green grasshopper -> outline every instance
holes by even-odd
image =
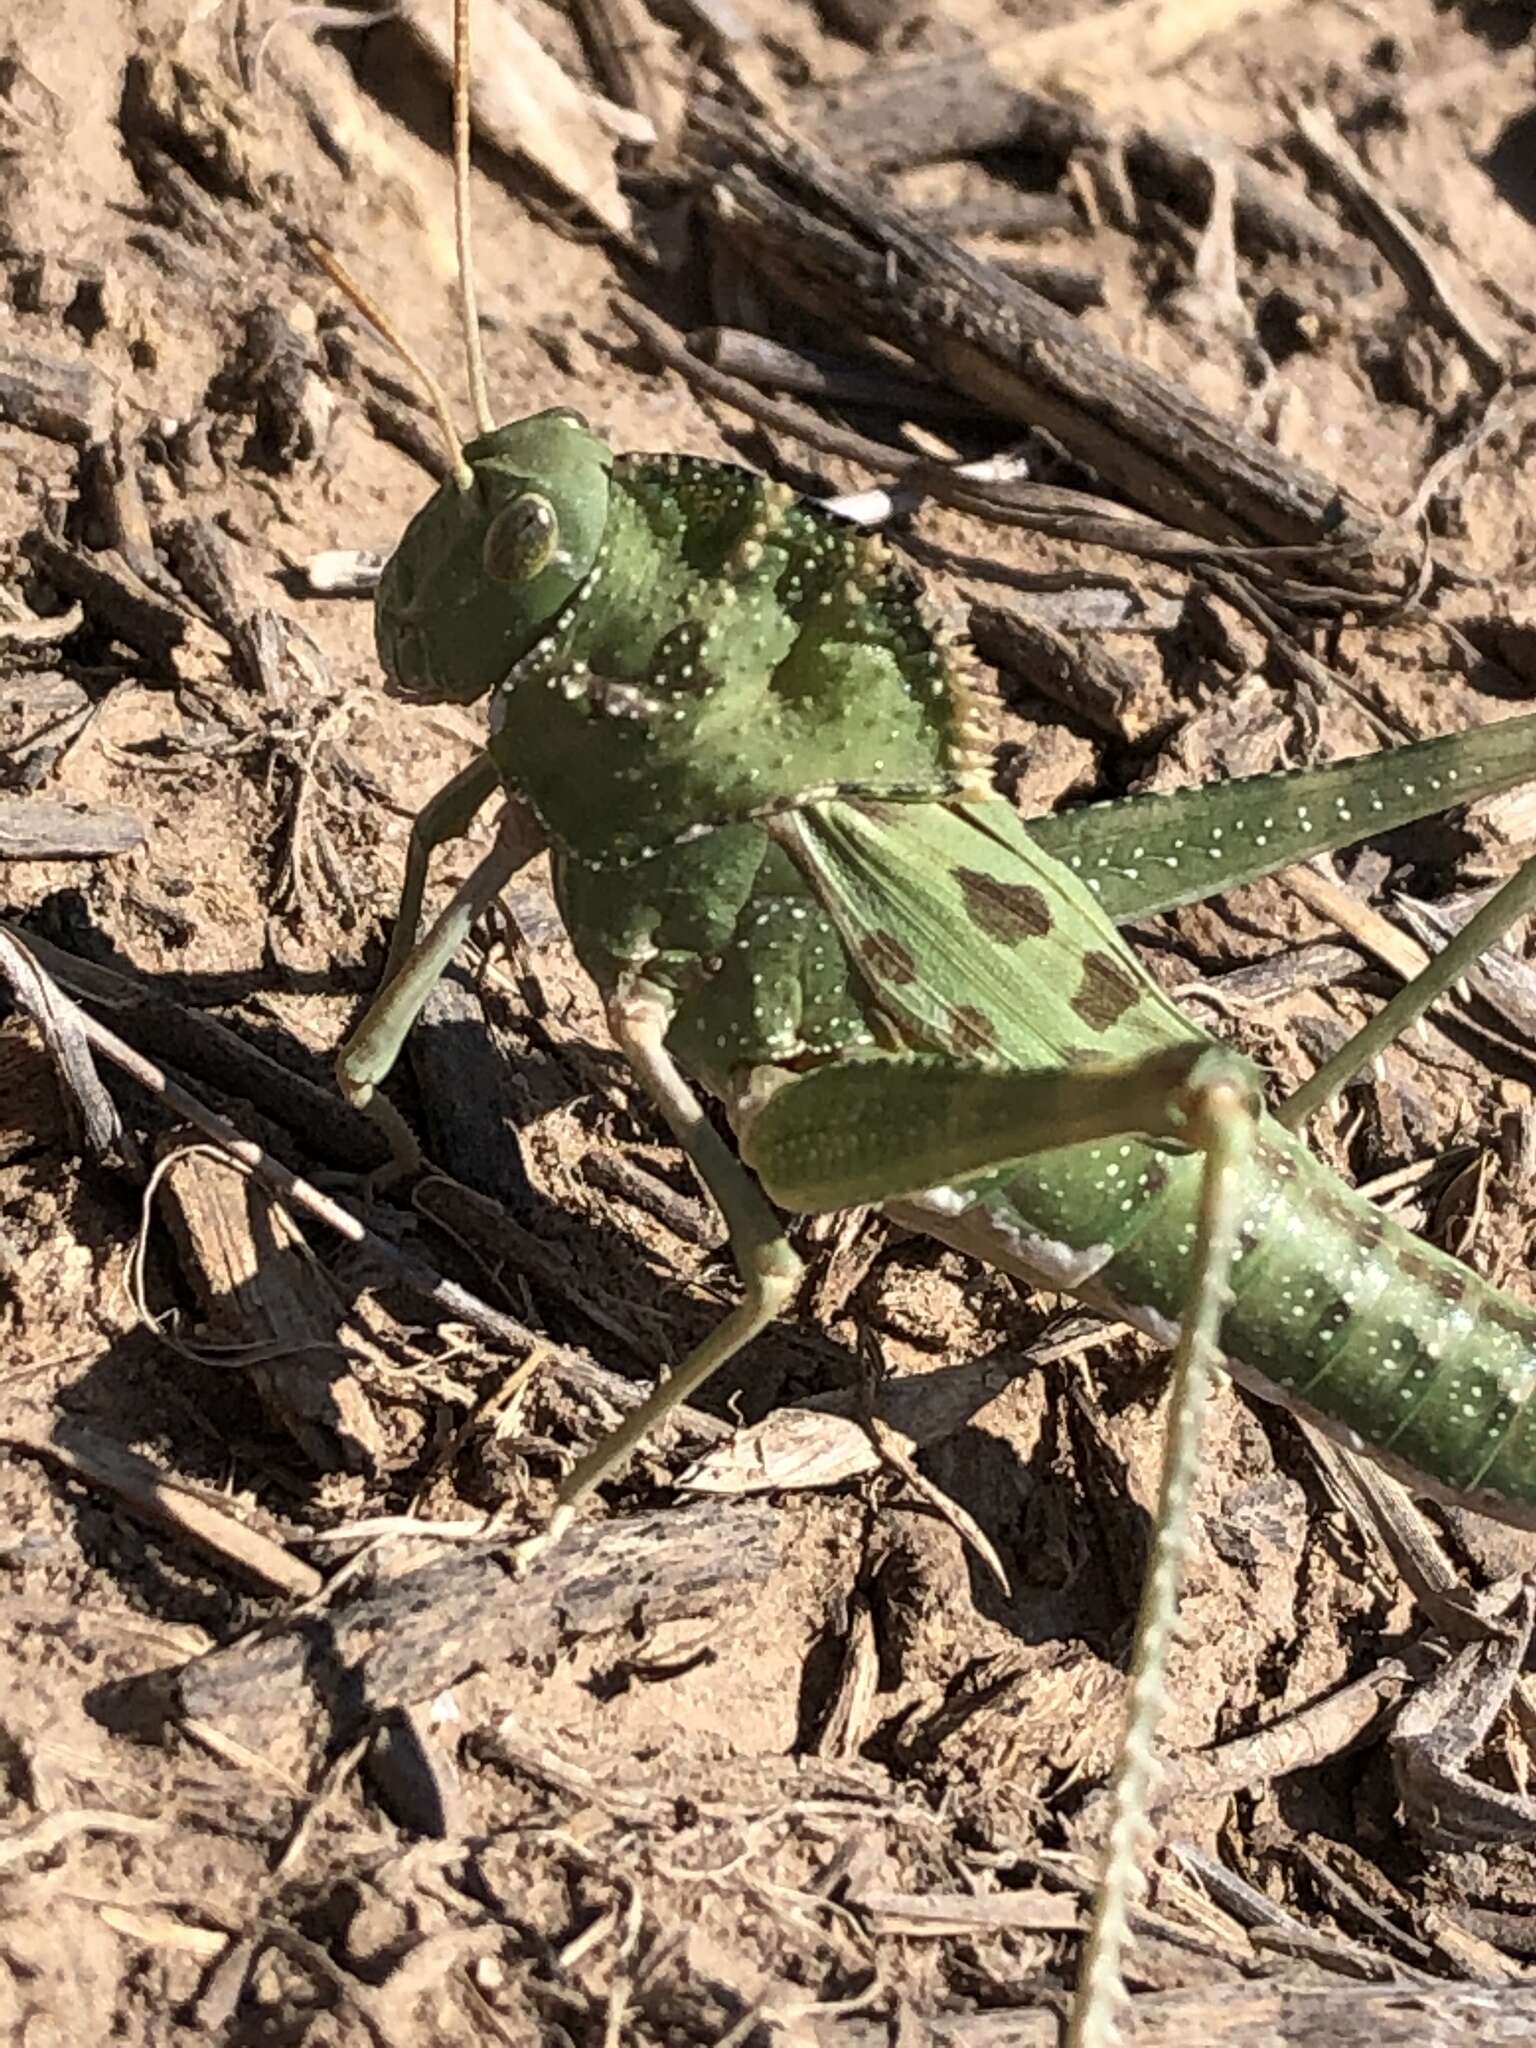
[[[490,700],[489,745],[417,818],[383,989],[337,1063],[348,1097],[370,1104],[429,991],[470,928],[522,863],[547,846],[559,909],[622,1052],[724,1215],[743,1290],[741,1303],[564,1482],[554,1531],[655,1425],[787,1308],[801,1271],[779,1218],[866,1203],[1037,1286],[1070,1293],[1172,1344],[1191,1383],[1165,1479],[1166,1525],[1144,1608],[1128,1755],[1143,1775],[1173,1598],[1203,1371],[1217,1353],[1243,1383],[1302,1412],[1436,1496],[1536,1525],[1536,1314],[1389,1221],[1313,1158],[1290,1129],[1441,992],[1536,894],[1534,864],[1297,1099],[1272,1115],[1253,1069],[1190,1022],[1145,970],[1116,927],[1536,775],[1536,716],[1314,770],[1117,803],[1027,823],[991,791],[966,654],[884,543],[744,468],[672,455],[615,455],[575,412],[561,409],[496,427],[486,401],[466,265],[466,333],[480,434],[461,447],[435,385],[453,472],[407,527],[377,590],[377,650],[392,691],[414,702]],[[495,847],[418,945],[429,856],[500,790],[507,801]],[[1112,2038],[1117,1932],[1101,1923],[1079,2040]],[[467,241],[467,7],[457,0],[456,124],[461,237]],[[1124,1888],[1140,1842],[1135,1786],[1115,1849]],[[738,1142],[732,1151],[705,1115],[698,1089],[720,1101]]]
[[[798,1266],[762,1194],[800,1214],[878,1201],[921,1229],[1040,1285],[1077,1294],[1169,1342],[1188,1295],[1200,1148],[1184,1140],[1179,1100],[1216,1047],[1144,970],[1114,922],[1173,906],[1536,774],[1536,717],[1321,768],[1111,804],[1026,824],[987,787],[963,659],[883,545],[747,470],[676,456],[614,456],[572,411],[556,410],[483,434],[407,529],[377,591],[378,652],[393,691],[412,701],[492,701],[489,747],[420,816],[384,991],[341,1056],[342,1086],[367,1101],[463,932],[521,863],[547,844],[561,914],[622,1049],[725,1214],[748,1298],[624,1432],[624,1449],[775,1317],[794,1290]],[[1242,1180],[1240,1240],[1222,1342],[1238,1378],[1320,1419],[1430,1492],[1536,1523],[1536,1315],[1380,1215],[1264,1115]],[[512,818],[443,926],[411,953],[428,858],[500,786]],[[723,1102],[746,1166],[716,1140],[691,1083]],[[1440,960],[1439,982],[1462,972],[1482,935]],[[574,1500],[617,1463],[617,1447],[566,1491]]]

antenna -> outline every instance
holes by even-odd
[[[454,0],[453,133],[455,224],[463,333],[471,404],[480,432],[491,433],[497,424],[490,404],[480,337],[472,254],[470,182],[472,129],[470,103],[470,0]]]
[[[317,238],[308,237],[304,244],[309,255],[412,373],[424,389],[447,449],[451,473],[460,489],[467,490],[473,486],[473,472],[464,457],[458,431],[443,388],[389,320],[380,307],[349,274],[332,251]]]

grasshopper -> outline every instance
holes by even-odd
[[[409,523],[376,593],[376,648],[392,692],[414,702],[490,702],[487,749],[418,816],[383,988],[337,1062],[347,1096],[370,1105],[427,994],[476,920],[524,862],[548,848],[557,900],[577,955],[601,992],[613,1038],[724,1216],[742,1288],[741,1303],[562,1484],[552,1534],[655,1425],[786,1310],[801,1270],[780,1218],[866,1203],[1032,1284],[1077,1296],[1173,1345],[1189,1391],[1178,1402],[1134,1681],[1116,1882],[1130,1886],[1205,1374],[1218,1356],[1244,1384],[1309,1416],[1429,1493],[1536,1525],[1536,1313],[1386,1219],[1307,1152],[1295,1129],[1364,1059],[1426,1008],[1536,895],[1536,864],[1516,877],[1453,945],[1291,1103],[1272,1113],[1256,1071],[1183,1015],[1116,927],[1536,775],[1536,716],[1312,770],[1103,805],[1026,824],[990,787],[967,654],[884,543],[744,468],[676,455],[617,455],[569,409],[496,426],[485,394],[467,259],[461,282],[478,435],[462,446],[434,384],[453,472]],[[427,936],[416,941],[431,854],[499,791],[506,803],[495,845]],[[1077,2039],[1112,2039],[1121,1900],[1101,1910]],[[467,247],[467,0],[456,0],[455,101],[461,248]],[[700,1089],[723,1105],[736,1150],[705,1116]]]

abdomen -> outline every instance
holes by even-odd
[[[1242,1238],[1221,1343],[1234,1373],[1267,1394],[1319,1415],[1344,1439],[1382,1456],[1430,1489],[1511,1520],[1536,1523],[1536,1314],[1386,1218],[1345,1186],[1286,1132],[1267,1120],[1246,1175]],[[899,1208],[902,1220],[1020,1275],[1113,1309],[1164,1342],[1173,1342],[1187,1288],[1200,1160],[1141,1139],[1054,1152],[969,1189],[945,1190]]]

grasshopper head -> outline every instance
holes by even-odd
[[[414,701],[469,703],[488,692],[540,637],[593,567],[607,522],[611,453],[575,412],[560,407],[491,431],[468,443],[462,451],[473,482],[448,479],[411,521],[382,575],[376,599],[375,642],[392,693]]]

